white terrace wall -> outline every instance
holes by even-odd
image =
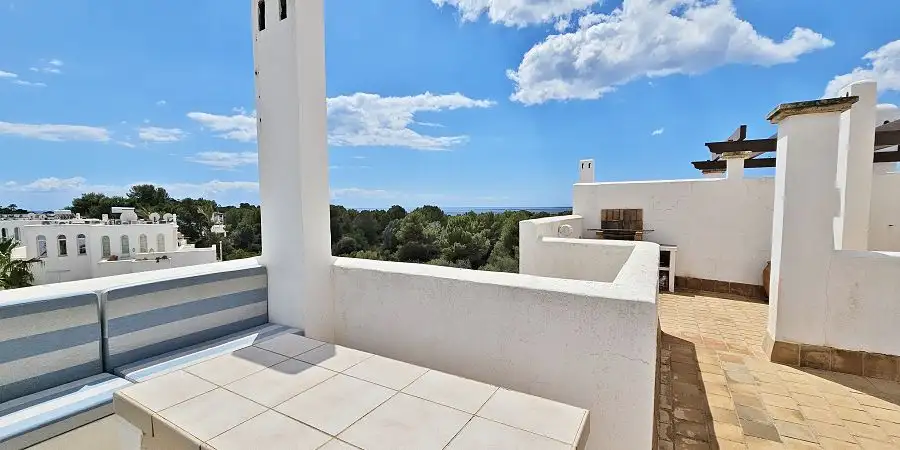
[[[824,323],[806,321],[806,326],[819,327],[811,332],[821,340],[808,343],[849,350],[860,350],[875,353],[900,355],[900,339],[898,335],[897,320],[900,316],[900,253],[884,252],[836,251],[832,256],[827,279],[825,318]]]
[[[676,269],[678,276],[762,285],[762,273],[771,251],[772,212],[774,203],[774,179],[768,177],[751,179],[712,179],[611,183],[579,183],[574,186],[573,213],[582,217],[586,237],[593,237],[588,228],[600,228],[600,209],[643,209],[644,228],[655,230],[645,234],[645,240],[661,244],[678,246]]]
[[[884,174],[876,170],[872,183],[872,196],[870,214],[868,248],[877,251],[900,251],[900,200],[897,195],[900,191],[900,173],[889,172]]]
[[[433,266],[344,258],[336,258],[333,269],[335,341],[339,344],[585,408],[590,409],[589,449],[644,449],[652,447],[657,340],[656,275],[658,264],[658,246],[639,242],[622,271],[623,284],[549,278],[515,274],[476,271]]]

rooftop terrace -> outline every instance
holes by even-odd
[[[772,363],[762,349],[766,328],[768,304],[720,294],[678,293],[660,294],[659,312],[662,335],[660,354],[659,431],[659,449],[683,448],[688,449],[879,449],[900,448],[900,383],[842,373],[806,368],[798,368]]]

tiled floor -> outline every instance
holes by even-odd
[[[900,449],[900,384],[838,373],[789,367],[768,362],[761,350],[766,326],[768,304],[732,298],[720,298],[719,294],[660,294],[659,315],[663,334],[660,354],[659,449],[816,449]]]
[[[579,444],[588,411],[581,409],[352,349],[318,342],[292,334],[283,336],[134,385],[117,392],[114,403],[117,414],[144,432],[142,444],[153,449],[210,448],[221,450],[241,450],[251,448],[335,449],[352,448],[379,450],[410,449],[423,450],[503,448],[558,450],[572,449]]]

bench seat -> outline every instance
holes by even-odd
[[[187,367],[241,349],[286,333],[296,333],[297,329],[275,324],[266,324],[220,338],[198,344],[182,349],[177,350],[158,356],[149,358],[114,369],[114,373],[128,380],[137,383]]]
[[[41,391],[0,404],[0,450],[19,450],[59,435],[109,415],[113,414],[112,398],[115,391],[133,383],[114,375],[103,373]]]

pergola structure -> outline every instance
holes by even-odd
[[[776,151],[777,143],[777,134],[765,139],[746,139],[747,125],[740,125],[726,140],[717,142],[709,142],[704,145],[710,150],[711,156],[709,160],[691,162],[695,168],[704,172],[722,172],[726,170],[726,161],[721,155],[729,153],[749,153],[744,162],[744,168],[765,168],[776,167],[776,157],[760,157],[767,153]],[[875,128],[875,136],[874,149],[875,153],[873,163],[879,163],[900,162],[900,150],[882,151],[888,148],[900,145],[900,119],[892,122],[887,122]]]

